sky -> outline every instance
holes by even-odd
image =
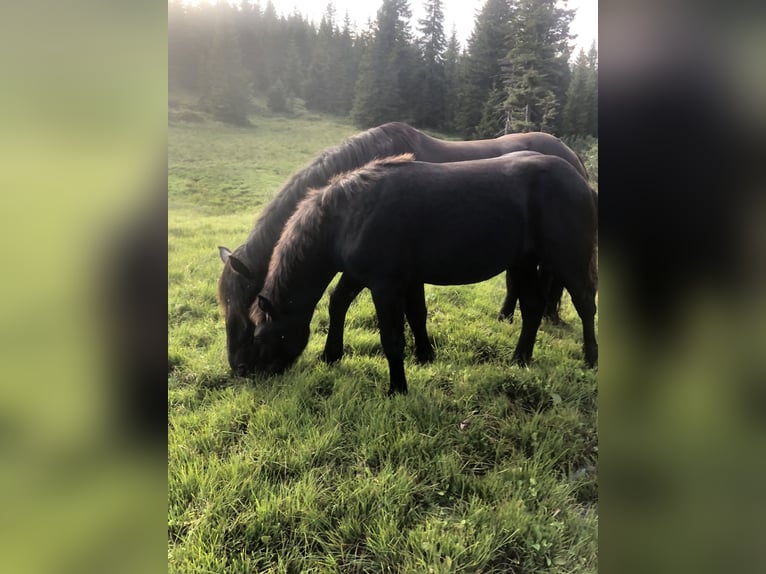
[[[582,46],[586,52],[595,38],[598,47],[598,0],[569,0],[567,4],[569,9],[577,8],[577,13],[569,31],[579,36],[574,42],[573,58]],[[486,0],[443,0],[443,7],[445,18],[445,33],[449,37],[454,22],[458,37],[463,47],[472,31],[476,12],[480,10]],[[374,20],[381,0],[332,0],[339,21],[342,21],[347,10],[357,28],[363,28],[369,18]],[[302,14],[318,24],[327,5],[327,0],[272,0],[278,13],[287,15],[296,9]],[[413,27],[422,15],[422,0],[409,0],[413,15]],[[261,6],[265,5],[266,0],[261,0]]]

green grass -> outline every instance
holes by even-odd
[[[216,245],[234,247],[244,241],[258,212],[291,174],[312,159],[317,152],[359,130],[341,121],[311,117],[285,119],[254,117],[252,130],[207,122],[169,126],[169,301],[168,556],[170,572],[595,572],[597,568],[597,373],[583,368],[580,323],[567,298],[563,315],[569,326],[542,325],[531,368],[516,367],[510,361],[521,325],[495,321],[504,293],[504,277],[465,287],[426,287],[430,333],[436,345],[436,362],[421,367],[414,362],[409,331],[406,366],[410,391],[406,397],[386,398],[388,375],[369,294],[364,292],[350,310],[345,334],[346,356],[339,364],[329,367],[318,360],[328,325],[326,294],[317,306],[309,345],[297,363],[283,375],[267,378],[230,377],[226,360],[224,324],[215,297],[221,267]]]

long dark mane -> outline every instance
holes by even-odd
[[[264,208],[246,242],[245,246],[259,247],[263,245],[269,245],[268,253],[281,235],[285,223],[295,210],[298,203],[305,198],[308,190],[326,186],[333,177],[355,169],[377,159],[408,152],[417,148],[420,139],[427,136],[406,124],[398,122],[392,122],[363,131],[349,138],[339,145],[325,149],[307,166],[294,174],[277,193],[272,201]]]
[[[412,162],[415,158],[412,152],[370,161],[358,169],[338,174],[332,177],[329,184],[321,188],[309,190],[305,198],[297,206],[283,228],[270,260],[267,278],[261,292],[275,302],[280,301],[280,295],[287,290],[284,277],[291,275],[294,268],[304,263],[312,257],[311,248],[324,243],[323,234],[327,233],[328,227],[323,225],[329,213],[335,213],[343,209],[343,204],[362,194],[385,174],[385,169],[393,165]],[[252,305],[251,318],[257,326],[264,321],[263,312],[258,305]]]

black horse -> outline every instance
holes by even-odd
[[[368,130],[352,137],[339,146],[325,150],[307,167],[293,175],[262,213],[245,243],[233,252],[224,247],[218,247],[224,266],[219,282],[218,294],[226,324],[228,361],[231,367],[237,374],[244,375],[252,369],[256,352],[252,341],[254,326],[248,318],[249,309],[263,285],[272,252],[287,220],[310,189],[325,186],[337,175],[360,167],[373,159],[412,152],[417,160],[435,163],[452,162],[494,157],[521,150],[530,150],[561,157],[573,165],[579,175],[588,178],[578,155],[557,138],[549,134],[538,132],[505,135],[495,139],[468,141],[450,141],[433,138],[403,123],[392,122]],[[344,274],[330,296],[330,321],[323,359],[331,363],[341,358],[343,351],[343,327],[347,310],[363,287]],[[509,278],[507,295],[500,311],[500,318],[512,318],[516,302],[516,291]],[[417,336],[416,352],[419,359],[428,360],[433,354],[427,337]],[[548,305],[552,310],[551,320],[557,320],[557,297]]]
[[[405,313],[417,338],[425,333],[425,307],[412,309],[409,302],[419,300],[424,284],[451,285],[483,281],[507,269],[518,288],[523,325],[513,359],[523,365],[530,361],[544,306],[537,265],[550,270],[568,290],[583,324],[584,356],[589,367],[597,363],[598,349],[595,334],[595,284],[593,271],[597,221],[594,192],[570,164],[555,156],[540,155],[438,164],[413,161],[411,153],[370,163],[362,168],[339,177],[326,187],[309,193],[287,223],[272,256],[264,286],[249,314],[255,325],[256,371],[278,373],[290,366],[302,352],[309,339],[310,323],[316,304],[338,271],[371,290],[379,323],[381,342],[389,364],[390,382],[389,393],[408,392],[403,362]]]

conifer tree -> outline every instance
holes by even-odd
[[[504,113],[504,103],[506,96],[505,91],[501,85],[494,84],[489,92],[486,100],[481,108],[481,114],[480,119],[474,131],[474,136],[478,138],[494,138],[507,133],[511,131]]]
[[[368,127],[395,120],[407,120],[407,112],[404,105],[414,91],[408,84],[412,53],[409,23],[411,12],[407,0],[383,0],[371,33],[371,40],[362,60],[356,85],[352,116],[355,122],[362,127]]]
[[[312,59],[308,71],[305,92],[306,105],[310,109],[322,111],[330,111],[333,106],[333,84],[332,71],[334,63],[334,29],[333,24],[334,8],[330,2],[321,20]]]
[[[215,26],[204,67],[203,90],[200,100],[200,106],[221,121],[243,125],[248,123],[247,116],[250,106],[250,89],[247,74],[242,64],[242,59],[233,18],[233,8],[227,5],[215,6]]]
[[[338,70],[335,88],[337,96],[337,113],[347,115],[352,108],[355,85],[361,50],[361,46],[356,42],[352,32],[351,21],[347,11],[344,17],[343,27],[337,40],[338,46],[338,55],[337,64]]]
[[[556,0],[515,0],[513,4],[509,40],[510,46],[503,64],[503,77],[507,96],[502,109],[506,117],[501,124],[507,124],[512,132],[543,131],[556,134],[561,132],[560,112],[568,81],[570,48],[568,43],[571,38],[568,27],[574,16],[574,11],[559,7]]]
[[[168,5],[168,87],[170,91],[197,91],[199,87],[199,76],[198,72],[202,55],[202,37],[198,34],[194,24],[198,16],[199,8],[185,5],[179,0],[172,0]]]
[[[587,79],[588,71],[587,58],[582,48],[579,52],[574,64],[570,82],[567,92],[566,104],[564,108],[563,128],[563,133],[569,137],[573,137],[585,135],[588,130],[588,113],[589,113],[587,101],[588,96],[587,91]]]
[[[479,136],[477,129],[484,115],[484,107],[494,86],[500,81],[500,62],[507,52],[506,40],[509,28],[510,10],[508,0],[487,0],[476,18],[473,31],[469,39],[465,57],[461,59],[458,98],[455,115],[455,128],[465,138],[473,138]]]
[[[260,91],[262,92],[272,87],[279,76],[281,68],[281,57],[280,46],[284,33],[281,20],[277,14],[276,9],[272,1],[268,0],[261,16],[261,26],[259,32],[257,52],[254,54],[255,60],[254,64],[258,71],[256,78]]]
[[[594,43],[587,56],[582,48],[574,63],[569,86],[567,92],[567,98],[564,110],[564,134],[571,138],[588,136],[595,137],[597,133],[597,56]]]
[[[264,25],[260,8],[257,3],[243,2],[237,18],[237,32],[239,40],[242,63],[248,76],[248,80],[255,90],[261,85],[260,59],[264,34]]]
[[[594,40],[592,43],[587,56],[588,62],[588,75],[586,84],[588,97],[586,101],[589,112],[586,133],[594,137],[598,137],[598,54]]]
[[[289,37],[287,43],[287,47],[285,55],[285,65],[282,75],[281,73],[286,90],[290,97],[302,97],[303,93],[304,79],[305,74],[303,64],[300,58],[298,46],[294,37]]]
[[[460,46],[457,37],[457,31],[454,23],[445,52],[444,60],[445,82],[445,110],[444,121],[440,127],[444,130],[450,132],[456,131],[455,119],[457,110],[459,83],[459,76],[458,76],[460,53]]]
[[[424,5],[426,16],[418,21],[420,36],[418,40],[420,52],[420,65],[417,80],[419,87],[419,94],[414,112],[414,120],[419,126],[428,127],[436,127],[444,124],[446,112],[446,95],[447,87],[444,63],[444,54],[446,46],[446,41],[444,33],[444,17],[441,0],[425,0]]]

